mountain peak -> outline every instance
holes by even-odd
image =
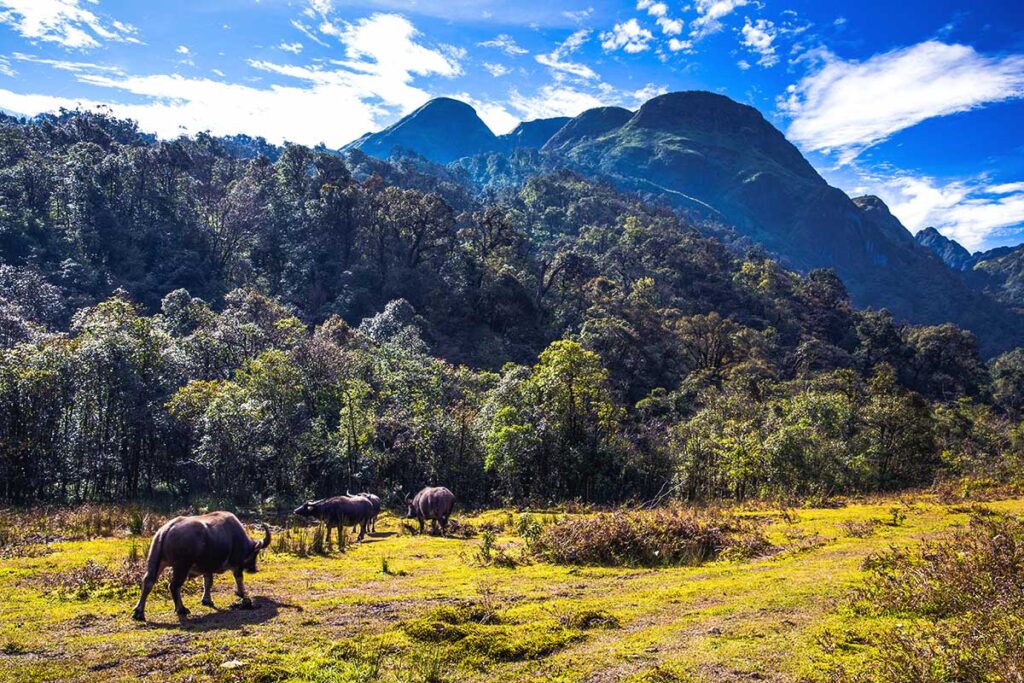
[[[452,98],[440,97],[429,101],[394,124],[378,132],[365,135],[350,145],[368,154],[381,158],[388,158],[395,149],[409,149],[436,163],[446,164],[458,158],[492,150],[497,146],[497,138],[470,105]]]
[[[966,271],[972,269],[978,259],[957,242],[944,236],[933,227],[928,227],[916,233],[915,238],[918,243],[932,251],[950,267],[956,270]]]

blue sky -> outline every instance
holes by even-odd
[[[577,113],[609,103],[633,108],[660,92],[691,89],[713,90],[757,107],[806,154],[827,180],[851,194],[878,193],[912,232],[931,224],[971,249],[1024,242],[1024,1],[921,0],[844,2],[821,0],[541,0],[413,0],[161,0],[0,0],[0,109],[25,115],[70,106],[105,106],[166,138],[207,129],[216,134],[243,132],[268,138],[337,147],[367,131],[381,128],[434,96],[449,95],[469,101],[496,132],[506,132],[520,120]]]

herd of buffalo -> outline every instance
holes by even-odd
[[[182,618],[190,613],[181,600],[181,588],[189,577],[202,576],[204,580],[202,604],[213,608],[211,589],[214,575],[231,571],[235,579],[237,595],[243,608],[252,608],[252,603],[244,589],[243,572],[257,572],[256,562],[259,552],[270,545],[271,537],[269,528],[263,524],[263,539],[256,541],[251,539],[236,516],[229,512],[219,511],[197,516],[180,516],[168,521],[155,532],[150,546],[140,599],[133,611],[133,619],[145,620],[145,603],[157,579],[165,567],[171,567],[172,573],[169,586],[176,612]],[[362,540],[368,529],[375,533],[377,518],[381,510],[381,499],[367,492],[306,502],[293,512],[300,516],[318,519],[326,525],[328,546],[332,529],[337,528],[339,541],[343,536],[343,527],[359,527],[358,540]],[[418,518],[420,534],[424,533],[426,520],[430,520],[434,531],[446,534],[448,523],[456,498],[446,487],[426,487],[414,496],[406,496],[407,518]]]

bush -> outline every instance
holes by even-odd
[[[728,550],[730,557],[751,557],[766,552],[771,546],[761,533],[749,523],[732,517],[710,514],[698,514],[683,508],[665,508],[649,511],[604,513],[565,518],[544,528],[536,543],[537,553],[554,563],[615,566],[642,566],[695,565],[717,558]]]
[[[879,683],[893,681],[978,683],[1024,679],[1024,552],[1024,523],[1018,518],[990,515],[972,518],[969,526],[913,550],[895,549],[868,558],[864,563],[869,575],[864,585],[855,593],[854,608],[863,614],[900,619],[900,623],[883,629],[868,660],[859,664],[841,659],[838,654],[845,650],[834,634],[826,633],[822,640],[829,680],[839,683]]]

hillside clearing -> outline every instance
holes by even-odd
[[[223,681],[470,681],[558,680],[563,681],[793,681],[813,677],[822,633],[847,633],[850,656],[863,655],[873,622],[842,608],[849,590],[862,576],[861,564],[870,553],[917,542],[967,520],[971,507],[944,504],[929,496],[911,500],[878,498],[837,508],[739,510],[739,514],[763,519],[763,531],[778,551],[753,560],[719,560],[696,567],[661,568],[573,567],[523,560],[516,513],[495,510],[458,520],[493,532],[492,545],[510,558],[507,566],[481,565],[482,532],[468,539],[409,536],[395,517],[383,515],[376,535],[341,552],[301,557],[275,549],[262,556],[259,573],[245,576],[256,610],[231,610],[233,583],[229,575],[217,577],[213,594],[216,610],[199,605],[199,579],[191,580],[184,601],[193,613],[183,625],[175,617],[166,587],[166,573],[151,596],[145,625],[129,619],[139,589],[133,583],[80,578],[90,561],[116,575],[133,547],[144,555],[149,537],[114,536],[61,543],[0,559],[0,679],[19,681],[110,681],[114,680]],[[984,503],[990,511],[1024,514],[1024,497]]]

